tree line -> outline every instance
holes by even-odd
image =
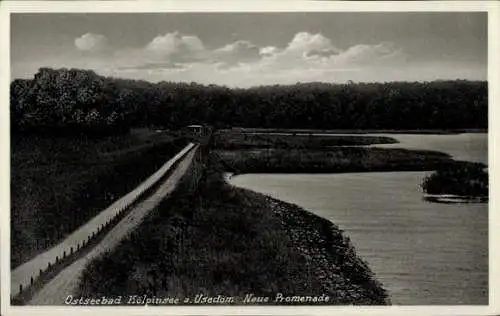
[[[422,82],[356,83],[339,84],[323,83],[298,83],[294,85],[282,85],[262,86],[245,89],[193,83],[165,82],[153,83],[141,80],[121,79],[101,76],[90,70],[41,68],[32,79],[17,79],[11,82],[10,97],[11,126],[13,131],[25,132],[70,133],[90,133],[99,134],[127,132],[130,128],[147,126],[175,129],[191,124],[207,124],[218,128],[239,126],[244,127],[332,129],[446,129],[487,128],[488,92],[487,82],[459,80]]]

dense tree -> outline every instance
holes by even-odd
[[[247,89],[235,89],[214,85],[206,86],[194,83],[151,82],[104,77],[87,70],[41,68],[32,80],[14,80],[11,84],[10,100],[12,125],[14,130],[57,131],[63,130],[83,132],[122,132],[134,126],[157,126],[169,128],[177,128],[190,124],[200,123],[221,127],[237,126],[246,127],[341,129],[437,129],[486,128],[488,108],[487,93],[487,82],[458,80],[452,81],[373,83],[346,84],[310,83],[290,85],[261,86]]]

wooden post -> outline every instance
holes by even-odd
[[[33,285],[34,281],[33,276],[31,276],[30,280],[30,284]]]
[[[19,292],[21,293],[23,291],[23,287],[22,284],[19,284]]]
[[[41,277],[43,270],[42,269],[39,269],[39,274]]]

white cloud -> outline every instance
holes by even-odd
[[[259,54],[263,56],[268,57],[276,54],[280,51],[279,50],[277,47],[273,46],[266,46],[268,47],[264,47],[259,50]]]
[[[275,46],[260,47],[247,40],[239,40],[213,50],[208,49],[198,37],[193,35],[185,35],[176,31],[162,35],[156,37],[141,50],[130,50],[124,53],[117,52],[115,60],[123,60],[125,68],[150,69],[158,68],[159,69],[197,67],[201,64],[215,64],[217,69],[223,70],[236,67],[250,67],[251,71],[263,73],[269,72],[286,71],[290,69],[301,70],[319,69],[323,71],[330,70],[362,67],[377,66],[401,61],[405,55],[392,44],[387,42],[374,45],[361,44],[343,50],[335,46],[330,39],[320,34],[313,34],[305,32],[298,32],[285,47],[279,48]]]
[[[174,32],[155,37],[151,42],[147,44],[144,50],[146,58],[155,62],[162,61],[167,61],[174,64],[177,63],[189,64],[196,63],[208,63],[206,64],[218,63],[229,66],[236,65],[243,62],[252,62],[260,60],[259,47],[248,41],[239,40],[214,50],[207,49],[198,37],[190,35],[184,35],[178,32]]]
[[[81,36],[75,39],[74,42],[77,49],[83,51],[97,52],[102,51],[106,49],[108,44],[107,38],[103,34],[86,33]]]
[[[260,48],[248,41],[240,40],[222,47],[213,51],[212,54],[214,60],[224,63],[231,64],[236,64],[242,62],[249,62],[256,61],[260,59]]]
[[[362,44],[351,47],[334,58],[336,63],[346,65],[346,64],[353,65],[370,65],[374,66],[379,65],[382,63],[395,63],[404,61],[405,55],[401,50],[396,48],[393,43],[388,42],[384,42],[376,45],[366,45]]]
[[[478,70],[472,76],[473,66],[436,64],[432,66],[415,64],[416,62],[406,61],[406,54],[393,43],[387,42],[372,44],[362,44],[340,48],[335,45],[332,40],[322,35],[303,32],[298,33],[284,46],[258,46],[249,41],[238,40],[214,49],[207,48],[199,37],[173,32],[155,37],[145,47],[122,49],[106,55],[99,54],[83,55],[78,58],[69,58],[64,62],[59,60],[41,65],[22,66],[22,73],[28,73],[37,66],[57,65],[93,69],[102,74],[153,81],[169,80],[176,81],[194,81],[206,84],[212,83],[243,87],[265,84],[291,84],[297,82],[320,81],[328,82],[363,81],[418,80],[430,80],[438,78],[482,77],[485,70]],[[101,35],[88,33],[75,40],[75,45],[81,50],[92,51],[101,50],[106,47],[107,39]]]
[[[307,32],[301,32],[296,34],[292,40],[288,45],[285,52],[292,53],[292,52],[307,55],[314,52],[330,51],[333,53],[337,53],[341,51],[332,44],[331,40],[325,37],[319,33],[315,34],[311,34]]]
[[[202,42],[198,37],[189,35],[183,35],[177,32],[157,36],[145,47],[145,51],[150,58],[158,60],[167,60],[173,62],[190,62],[206,58],[206,51]]]
[[[307,32],[298,32],[285,48],[282,49],[272,46],[265,47],[260,50],[261,55],[263,56],[267,64],[273,64],[278,68],[283,68],[290,67],[290,65],[303,66],[308,60],[317,58],[318,57],[329,57],[337,54],[341,52],[341,50],[334,46],[330,40],[321,34],[311,34]]]
[[[264,67],[278,69],[287,69],[291,67],[298,69],[318,69],[329,70],[349,68],[354,68],[364,66],[377,66],[381,64],[385,64],[398,63],[404,60],[405,55],[402,51],[397,49],[392,43],[386,42],[374,45],[359,44],[343,50],[333,45],[332,41],[320,34],[312,34],[305,32],[301,32],[296,34],[286,47],[281,49],[273,46],[265,47],[260,49],[260,54],[263,56],[261,66]]]

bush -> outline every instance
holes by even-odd
[[[437,170],[429,176],[425,178],[421,186],[426,194],[449,194],[465,196],[477,196],[481,197],[488,196],[488,173],[485,165],[480,163],[462,162],[459,162],[444,166]]]

